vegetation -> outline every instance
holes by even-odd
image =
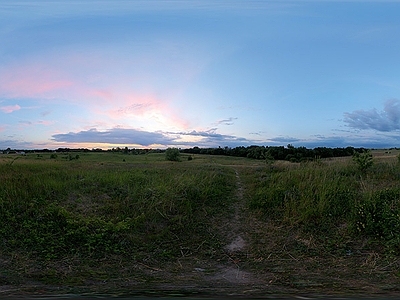
[[[332,243],[336,245],[340,244],[344,237],[350,240],[355,240],[361,238],[368,238],[371,243],[377,243],[385,248],[385,252],[400,255],[400,189],[398,183],[400,172],[399,166],[393,161],[373,164],[372,153],[368,151],[354,157],[354,162],[315,162],[275,168],[257,175],[260,179],[252,185],[252,196],[249,204],[251,208],[260,210],[264,216],[284,225],[302,228],[303,232],[315,234],[323,240],[331,240],[326,246],[331,247]],[[368,169],[372,171],[365,177],[360,177],[360,171],[363,175]]]
[[[30,256],[45,259],[55,259],[70,255],[86,256],[99,258],[112,254],[126,254],[139,260],[150,253],[157,259],[165,257],[180,255],[180,250],[172,245],[173,241],[187,248],[185,240],[192,237],[191,244],[207,240],[211,246],[212,241],[203,235],[208,224],[203,222],[204,214],[219,211],[229,204],[228,198],[233,187],[230,171],[213,166],[202,166],[195,169],[183,169],[161,163],[144,165],[129,165],[119,164],[105,165],[107,158],[99,156],[99,163],[80,163],[68,155],[68,163],[54,157],[37,161],[32,158],[20,159],[12,165],[4,163],[0,165],[1,182],[0,191],[0,233],[2,237],[2,250],[10,253],[22,251]]]
[[[182,150],[183,153],[216,155],[222,155],[238,157],[245,157],[255,159],[271,161],[272,160],[286,160],[291,162],[312,161],[317,157],[320,158],[327,158],[351,156],[355,153],[362,153],[367,149],[361,148],[348,147],[344,148],[336,148],[318,147],[313,149],[309,149],[305,147],[296,147],[288,143],[287,147],[281,146],[257,146],[255,145],[247,147],[241,146],[233,148],[226,147],[224,148],[202,148],[196,147]]]
[[[195,154],[187,156],[172,148],[174,154],[185,157],[177,164],[166,160],[168,151],[157,153],[148,151],[146,155],[127,155],[125,148],[121,151],[36,153],[0,155],[0,258],[5,267],[0,272],[0,284],[17,285],[33,280],[49,284],[81,286],[90,280],[135,280],[148,286],[153,281],[166,280],[137,268],[134,275],[132,269],[141,266],[149,272],[173,265],[182,267],[185,258],[194,263],[200,261],[247,261],[247,267],[262,275],[268,269],[278,270],[275,274],[292,274],[277,281],[271,280],[270,286],[297,286],[292,268],[328,272],[331,265],[346,258],[357,267],[349,267],[349,278],[366,276],[377,282],[394,282],[400,275],[397,268],[400,254],[400,168],[398,152],[368,151],[349,157],[322,159],[292,163],[274,159],[272,148],[265,152],[265,162],[241,158]],[[244,207],[248,209],[242,232],[250,239],[246,256],[235,258],[223,249],[227,242],[221,224],[230,219],[236,205],[239,174],[242,182]],[[374,259],[373,266],[385,268],[376,276],[367,271],[371,266],[365,255]],[[327,263],[326,271],[314,269],[312,262]],[[319,272],[320,281],[328,275],[327,283],[335,276]],[[295,265],[301,261],[308,265]],[[298,256],[303,260],[291,260]],[[129,266],[122,268],[117,264]]]
[[[370,150],[366,150],[361,153],[357,152],[356,151],[353,155],[353,159],[355,163],[356,163],[360,171],[364,173],[373,165],[373,158]]]
[[[166,148],[165,154],[166,160],[173,161],[179,161],[180,159],[180,154],[179,149],[175,148],[168,148],[167,150]]]
[[[152,153],[166,153],[166,156],[172,155],[174,161],[181,153],[213,155],[243,157],[267,161],[267,163],[273,160],[286,160],[292,162],[312,161],[316,158],[329,158],[351,156],[355,154],[366,152],[368,149],[351,147],[341,148],[336,148],[318,147],[313,149],[309,149],[305,147],[296,147],[288,143],[287,147],[281,146],[261,146],[253,145],[247,147],[241,146],[233,148],[228,147],[208,148],[202,148],[196,147],[184,149],[170,148],[165,150],[159,149],[130,149],[127,147],[122,148],[118,147],[106,150],[96,148],[90,150],[85,148],[81,149],[59,148],[53,151],[48,149],[34,150],[15,150],[8,148],[2,152],[6,154],[25,153],[33,153],[37,152],[46,153],[59,153],[68,154],[84,152],[109,153],[118,153],[128,155],[140,155]]]

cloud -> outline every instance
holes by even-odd
[[[84,131],[55,134],[51,137],[53,141],[71,144],[79,143],[84,144],[98,143],[103,144],[126,145],[140,145],[146,147],[154,145],[160,145],[166,147],[171,146],[192,147],[196,146],[205,147],[211,147],[226,146],[231,147],[251,145],[257,143],[256,141],[248,140],[244,138],[216,133],[215,129],[204,131],[176,132],[160,132],[162,131],[152,132],[127,128],[114,128],[103,131],[99,131],[96,129],[84,130]]]
[[[135,129],[114,128],[109,130],[103,131],[98,131],[95,129],[84,131],[76,132],[78,133],[71,132],[64,134],[56,134],[52,136],[53,140],[57,142],[72,143],[96,143],[119,144],[136,144],[145,146],[149,146],[153,144],[167,144],[173,140],[164,134],[157,132],[140,131]]]
[[[296,138],[290,137],[276,137],[268,139],[270,141],[275,143],[279,143],[283,144],[297,142],[301,140]]]
[[[217,121],[216,124],[217,125],[233,125],[235,120],[236,120],[239,118],[231,117],[230,118]]]
[[[7,140],[0,140],[0,149],[4,150],[8,148],[15,149],[39,149],[39,148],[43,149],[45,147],[38,147],[36,144],[29,142],[17,140],[9,139]]]
[[[152,104],[150,103],[135,103],[126,107],[122,107],[117,110],[117,114],[123,114],[121,115],[128,114],[138,114],[136,113],[142,114],[147,110],[151,108]]]
[[[12,106],[4,106],[0,107],[0,111],[4,112],[5,113],[11,113],[15,111],[19,110],[22,108],[18,105],[14,105]]]
[[[375,130],[382,132],[388,132],[395,131],[400,129],[400,101],[396,99],[391,99],[385,102],[383,111],[379,112],[375,108],[367,111],[363,110],[357,110],[350,113],[344,113],[344,121],[350,127],[361,130],[366,130],[370,129]]]
[[[197,131],[195,130],[187,132],[174,133],[182,137],[183,136],[187,137],[189,140],[194,137],[197,138],[196,142],[190,141],[189,142],[179,143],[185,146],[191,147],[195,146],[206,147],[216,147],[220,146],[224,147],[226,146],[231,147],[244,146],[248,146],[254,144],[260,143],[260,141],[251,140],[244,138],[231,135],[220,134],[216,132],[216,127],[205,131]],[[173,132],[168,134],[174,134]]]
[[[335,135],[335,134],[326,136],[322,135],[315,135],[308,138],[303,139],[299,139],[287,137],[280,137],[269,139],[269,141],[273,141],[276,145],[280,146],[285,145],[290,143],[296,147],[304,146],[308,148],[325,147],[333,148],[340,147],[344,148],[347,147],[354,147],[375,148],[380,149],[397,147],[400,140],[400,136],[393,134],[381,133],[378,135],[367,132],[366,133],[362,133],[342,135]]]
[[[4,67],[0,74],[0,92],[3,96],[11,98],[37,97],[42,98],[54,98],[54,93],[61,90],[65,91],[73,86],[74,82],[67,78],[67,75],[58,70],[57,69],[42,63],[30,63],[27,64]]]
[[[18,123],[25,126],[37,125],[50,126],[54,124],[55,122],[53,121],[43,120],[40,120],[36,121],[19,121]]]

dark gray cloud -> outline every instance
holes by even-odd
[[[398,147],[400,140],[399,136],[382,133],[379,135],[357,134],[351,134],[343,136],[335,135],[328,136],[318,135],[312,136],[308,139],[300,139],[289,143],[297,147],[302,146],[309,148],[324,147],[336,148],[337,147],[346,147],[350,146],[353,147],[376,148],[387,148]],[[283,142],[281,144],[285,145]]]
[[[299,142],[301,140],[296,138],[290,137],[275,137],[268,139],[268,140],[274,143],[286,144],[289,143]]]
[[[149,146],[153,144],[158,144],[168,146],[174,146],[191,147],[195,146],[206,147],[214,147],[223,146],[234,147],[244,145],[244,146],[256,143],[255,141],[251,141],[244,138],[238,137],[231,135],[225,135],[217,133],[215,128],[207,131],[172,132],[150,132],[133,129],[115,128],[104,131],[99,131],[96,129],[92,129],[85,131],[75,132],[71,132],[63,134],[56,134],[52,136],[52,139],[57,142],[70,143],[104,143],[120,145],[128,144],[126,145],[136,144],[144,146]],[[188,142],[182,141],[182,136],[202,137],[201,141],[197,142]]]
[[[217,133],[215,128],[207,131],[200,131],[180,132],[179,135],[190,136],[195,136],[204,138],[198,143],[194,143],[190,142],[185,145],[190,147],[194,146],[207,147],[216,147],[221,146],[225,147],[225,146],[229,147],[246,146],[251,145],[256,143],[260,143],[260,141],[248,140],[248,139],[235,136],[231,135],[225,135]]]
[[[363,110],[357,110],[350,113],[344,113],[344,121],[350,127],[361,130],[366,130],[371,129],[383,132],[389,132],[394,131],[400,129],[400,101],[396,99],[392,99],[385,102],[383,111],[378,112],[375,108],[367,111]]]
[[[72,143],[98,143],[121,144],[137,144],[145,146],[148,146],[152,144],[167,144],[173,142],[173,139],[160,132],[153,132],[143,131],[132,129],[117,128],[113,128],[105,131],[98,131],[95,129],[89,129],[91,130],[76,132],[78,133],[71,132],[64,134],[56,134],[52,136],[52,139],[57,142]]]
[[[6,140],[0,140],[0,150],[4,150],[8,148],[15,149],[33,149],[38,148],[36,149],[43,148],[47,148],[45,147],[39,147],[42,145],[39,145],[39,146],[30,142],[21,141],[13,139],[8,139]]]

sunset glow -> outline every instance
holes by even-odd
[[[315,147],[397,147],[400,135],[400,105],[399,66],[400,2],[393,1],[223,1],[216,4],[212,1],[86,1],[33,1],[8,0],[0,2],[0,149],[11,148],[25,149],[71,147],[90,148],[135,147],[163,148],[172,147],[228,147],[256,145],[288,145]]]

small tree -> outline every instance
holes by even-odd
[[[173,161],[179,161],[180,159],[180,154],[179,149],[175,148],[168,148],[165,152],[165,154],[166,160]]]
[[[360,171],[364,173],[368,169],[373,165],[373,158],[370,150],[363,150],[365,151],[361,153],[358,152],[354,152],[353,156],[353,160],[357,165]]]

